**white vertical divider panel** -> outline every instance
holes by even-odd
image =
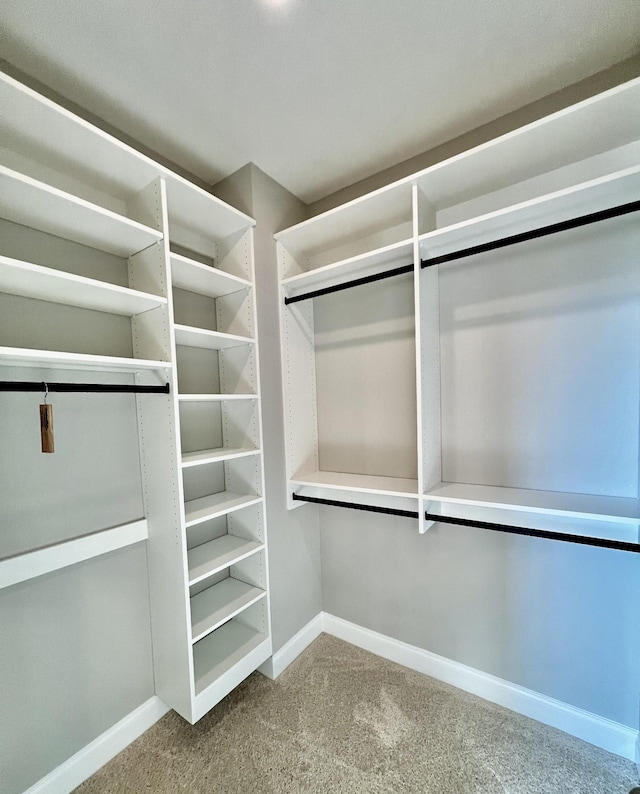
[[[285,290],[280,287],[280,328],[283,357],[283,387],[285,430],[287,508],[292,509],[305,503],[292,500],[291,480],[306,473],[317,472],[319,468],[315,362],[313,301],[303,301],[286,306],[284,302]],[[279,281],[289,272],[288,263],[289,255],[280,242],[277,242]]]
[[[418,441],[422,451],[419,474],[420,492],[420,533],[426,532],[433,524],[424,520],[424,514],[428,507],[423,495],[441,481],[441,414],[439,292],[439,266],[421,269],[421,251],[418,239],[420,234],[436,228],[436,210],[416,184],[414,198],[414,208],[416,229],[414,233],[414,254],[416,267],[417,321],[419,325],[417,332],[420,342],[420,349],[417,376],[420,400],[418,404],[418,411],[421,418],[421,435]]]
[[[147,547],[156,694],[187,719],[191,718],[193,695],[193,666],[189,631],[190,619],[187,587],[186,538],[183,527],[183,498],[178,427],[177,372],[175,367],[166,373],[171,389],[170,395],[142,394],[137,396],[138,428],[145,510],[149,528]],[[138,283],[156,283],[168,301],[162,315],[156,313],[153,318],[141,315],[132,319],[134,355],[138,356],[148,347],[167,351],[167,358],[171,359],[176,346],[173,334],[173,305],[170,275],[167,205],[164,180],[157,179],[154,193],[147,192],[148,201],[142,206],[142,196],[137,197],[134,208],[137,213],[155,213],[157,226],[165,235],[161,242],[129,260],[130,281]]]
[[[420,231],[418,198],[418,186],[414,184],[412,188],[412,219],[413,241],[413,256],[414,268],[413,272],[415,327],[416,387],[417,463],[418,487],[418,525],[420,534],[425,533],[425,522],[421,496],[424,492],[424,469],[423,465],[424,451],[423,420],[423,409],[422,405],[423,395],[422,357],[421,308],[420,292],[421,278],[419,237]]]

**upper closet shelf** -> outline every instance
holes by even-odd
[[[166,362],[131,358],[33,349],[27,348],[0,347],[0,365],[38,367],[71,370],[100,370],[110,372],[120,372],[135,373],[140,371],[171,369],[171,362]]]
[[[170,253],[172,281],[173,286],[189,291],[215,298],[236,292],[251,287],[251,282],[234,275],[225,272],[178,254]]]
[[[133,316],[167,303],[166,298],[107,283],[6,257],[0,255],[0,292],[71,306],[128,316]]]
[[[317,471],[303,475],[298,475],[290,481],[290,487],[296,488],[309,486],[315,488],[328,491],[337,491],[387,496],[417,498],[418,494],[417,480],[402,478],[323,471]]]
[[[423,259],[442,255],[456,250],[479,245],[510,235],[526,232],[634,201],[640,199],[640,167],[636,166],[531,200],[527,201],[459,223],[423,234],[420,238],[420,252]]]
[[[126,257],[143,249],[163,238],[161,233],[142,224],[0,165],[0,216],[10,221],[77,242],[115,255]]]
[[[328,211],[275,234],[275,239],[283,245],[290,254],[294,256],[304,271],[325,263],[314,261],[320,252],[336,248],[346,241],[356,239],[371,240],[370,251],[405,240],[411,235],[412,207],[411,187],[409,182],[384,188]]]
[[[215,350],[221,350],[254,343],[254,340],[248,337],[214,331],[176,324],[175,326],[175,337],[177,345]]]
[[[399,266],[412,263],[413,249],[413,242],[411,238],[378,249],[351,257],[298,275],[283,279],[282,284],[288,297],[293,297],[303,292],[335,286],[348,280],[362,278],[376,275],[394,266]]]
[[[171,221],[188,228],[198,228],[213,237],[225,237],[247,228],[254,223],[253,219],[223,202],[208,192],[97,127],[51,101],[0,71],[0,105],[3,109],[1,129],[5,147],[37,162],[46,162],[51,168],[126,201],[130,196],[139,192],[159,176],[165,178]]]
[[[640,77],[566,108],[427,168],[401,181],[414,180],[434,209],[449,207],[536,176],[626,145],[640,139]]]
[[[637,528],[640,523],[640,500],[633,498],[602,496],[488,486],[471,484],[442,483],[425,494],[425,500],[432,502],[455,504],[516,511],[528,513],[623,524]]]

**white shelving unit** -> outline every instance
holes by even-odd
[[[276,234],[279,262],[289,508],[302,506],[292,495],[418,512],[420,532],[429,528],[425,513],[635,542],[639,540],[638,475],[638,294],[638,215],[626,215],[523,243],[421,268],[422,262],[640,200],[640,80],[633,80]],[[405,384],[385,384],[383,372],[398,333],[392,316],[379,317],[385,294],[394,302],[393,279],[340,291],[335,287],[400,268],[413,280],[413,290],[404,292],[404,313],[413,315],[415,367],[408,365]],[[413,459],[414,478],[392,478],[393,466],[386,463],[380,428],[400,426],[398,416],[409,416],[419,443],[403,460]],[[343,405],[359,399],[363,408],[337,406],[352,423],[328,432],[328,410],[334,393],[342,395]],[[356,461],[351,449],[368,433],[372,446]],[[354,389],[354,367],[368,388]],[[331,369],[325,362],[328,350],[337,350]],[[415,403],[409,397],[408,385],[415,381]],[[621,429],[613,429],[613,411]]]
[[[271,654],[260,400],[254,295],[253,220],[190,182],[10,78],[0,73],[0,96],[5,144],[0,161],[0,219],[86,247],[87,266],[60,260],[56,246],[35,245],[27,258],[0,249],[0,298],[9,309],[0,326],[0,364],[12,380],[55,381],[71,370],[81,382],[84,373],[121,373],[127,384],[170,385],[170,393],[135,395],[145,517],[126,524],[59,541],[0,559],[0,583],[5,587],[141,540],[147,543],[156,693],[191,723],[201,717]],[[107,315],[115,336],[90,332],[94,321]],[[39,322],[30,301],[39,301],[56,325]]]

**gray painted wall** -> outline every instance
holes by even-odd
[[[145,544],[138,544],[0,591],[0,789],[7,794],[24,791],[154,694]],[[41,454],[38,409],[42,394],[0,393],[0,556],[6,556],[143,517],[135,403],[131,395],[97,395],[53,394],[48,398],[54,409],[55,454]],[[97,312],[64,309],[44,302],[0,296],[0,344],[27,345],[125,355],[132,353],[129,321]],[[0,230],[5,254],[121,283],[127,278],[125,261],[3,221]],[[85,373],[13,368],[2,377],[19,380],[86,380]],[[92,381],[116,382],[117,377],[94,372]]]
[[[216,195],[256,218],[255,241],[257,310],[260,345],[260,366],[266,487],[266,496],[273,645],[274,652],[278,651],[288,640],[322,610],[320,571],[320,543],[317,510],[312,507],[291,511],[286,510],[286,487],[282,382],[279,319],[280,292],[278,283],[276,249],[272,234],[305,218],[305,207],[299,200],[254,165],[249,165],[214,187]]]

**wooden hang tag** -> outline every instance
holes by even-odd
[[[41,448],[43,453],[54,453],[53,411],[52,405],[44,403],[39,405],[40,414]]]

